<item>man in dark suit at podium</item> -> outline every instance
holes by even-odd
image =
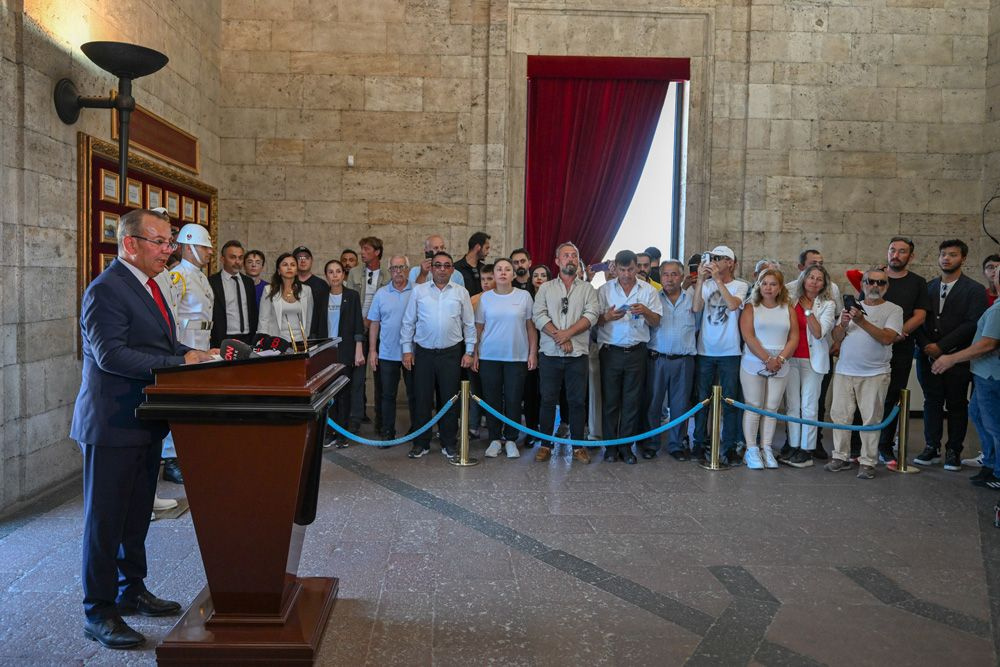
[[[177,341],[175,324],[155,278],[164,268],[174,246],[169,224],[151,211],[134,209],[120,220],[117,237],[119,257],[90,284],[82,299],[80,319],[83,361],[82,382],[75,406],[70,435],[83,450],[84,514],[83,553],[84,635],[109,648],[129,648],[144,643],[144,637],[124,623],[122,614],[157,616],[179,614],[180,604],[158,599],[142,583],[147,573],[145,547],[159,467],[161,443],[168,430],[166,421],[138,421],[134,412],[143,400],[143,390],[153,379],[151,369],[212,359],[208,352],[187,349]]]
[[[258,306],[255,287],[252,279],[240,273],[243,267],[244,249],[238,240],[230,240],[224,244],[220,254],[222,269],[208,278],[214,297],[214,304],[212,314],[211,347],[218,347],[223,339],[232,338],[251,345],[255,336],[258,320]]]

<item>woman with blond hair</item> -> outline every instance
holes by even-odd
[[[819,400],[823,378],[830,371],[829,352],[829,335],[835,323],[836,304],[830,293],[830,277],[824,266],[816,264],[806,267],[795,282],[790,295],[799,329],[799,341],[792,356],[788,361],[789,372],[785,392],[787,416],[816,420],[819,412]],[[788,441],[778,460],[794,467],[801,468],[813,466],[813,455],[817,442],[817,427],[788,422]]]
[[[794,309],[789,302],[789,296],[781,271],[769,268],[761,271],[748,303],[740,315],[740,328],[745,344],[741,361],[740,376],[745,402],[755,407],[773,411],[777,410],[783,397],[789,369],[787,361],[799,344],[799,328]],[[776,424],[775,417],[760,417],[757,413],[746,410],[743,416],[743,428],[747,447],[744,459],[749,469],[777,468],[778,464],[771,447]],[[758,444],[758,426],[760,431]]]

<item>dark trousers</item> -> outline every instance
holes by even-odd
[[[380,362],[378,370],[373,371],[373,400],[375,412],[374,422],[376,429],[384,432],[383,416],[382,385],[380,377],[382,366]],[[367,378],[366,373],[362,373],[357,396],[352,393],[352,408],[351,415],[352,421],[359,422],[363,419],[366,413],[366,384]],[[368,349],[367,344],[363,344],[364,356],[367,365],[368,357]]]
[[[676,419],[691,407],[690,398],[695,366],[695,359],[693,355],[685,356],[675,359],[668,359],[666,355],[662,355],[648,361],[646,388],[642,405],[646,406],[646,411],[643,431],[659,427],[663,411],[662,407],[665,397],[669,403],[670,420]],[[683,438],[687,431],[687,421],[668,430],[668,451],[672,453],[684,451]],[[659,451],[661,435],[647,439],[644,443],[645,448],[655,451]]]
[[[478,375],[481,381],[483,397],[486,403],[516,423],[521,421],[521,403],[528,363],[517,361],[502,361],[480,360]],[[487,413],[487,424],[490,440],[516,440],[518,432],[515,428],[503,423],[491,414]]]
[[[540,372],[541,361],[539,361],[539,368],[526,373],[523,397],[523,410],[524,420],[527,427],[551,434],[551,426],[549,431],[540,428],[540,407],[541,403],[540,388]],[[532,439],[529,435],[528,440]],[[552,357],[556,359],[560,357]]]
[[[539,431],[551,435],[554,429],[555,412],[560,400],[561,391],[565,386],[568,408],[571,439],[583,440],[586,423],[586,410],[588,374],[588,357],[584,355],[573,357],[562,357],[540,354],[537,375],[540,394],[540,407],[538,411]],[[552,442],[543,442],[543,446],[552,446]]]
[[[696,401],[711,398],[713,385],[718,382],[722,389],[723,398],[738,396],[740,391],[739,371],[740,367],[740,355],[718,357],[698,355],[696,359],[696,380],[697,388]],[[735,407],[724,402],[723,409],[723,421],[721,453],[727,456],[735,452],[736,444],[741,432],[739,413]],[[708,421],[710,410],[704,408],[695,417],[694,444],[692,448],[693,453],[700,456],[710,448]]]
[[[145,542],[149,526],[160,463],[161,441],[157,440],[145,446],[133,447],[103,446],[79,443],[83,452],[84,526],[82,542],[82,582],[84,594],[84,611],[89,620],[100,620],[116,614],[116,601],[131,599],[146,590],[143,581],[147,574]]]
[[[907,386],[913,362],[913,352],[911,348],[905,351],[893,353],[890,363],[890,384],[886,396],[883,408],[883,415],[888,415],[899,400],[900,391]],[[892,447],[897,427],[898,417],[885,427],[880,434],[879,449],[887,459],[892,458]]]
[[[338,357],[347,367],[346,373],[350,379],[350,384],[336,396],[329,413],[330,418],[340,426],[346,428],[357,427],[360,423],[359,409],[363,411],[365,366],[354,366],[354,351],[352,342],[349,357],[341,350]]]
[[[933,374],[930,369],[934,362],[922,353],[918,353],[917,362],[917,376],[924,395],[923,415],[925,444],[940,450],[945,416],[945,407],[947,407],[948,435],[946,448],[960,455],[968,425],[968,394],[972,376],[969,364],[957,364],[943,374]]]
[[[461,362],[465,344],[460,343],[450,347],[441,349],[427,349],[415,344],[414,352],[413,382],[415,398],[414,419],[418,428],[431,420],[432,405],[436,396],[438,407],[443,406],[460,390]],[[442,447],[455,452],[458,423],[458,411],[454,407],[438,421],[438,426]],[[426,449],[430,448],[431,431],[427,430],[413,442]]]
[[[379,381],[376,386],[380,386],[381,414],[382,435],[394,438],[396,434],[396,402],[401,374],[405,386],[410,421],[408,432],[412,432],[416,425],[414,421],[415,401],[412,372],[405,369],[400,361],[396,361],[380,359],[377,377]]]
[[[610,345],[602,345],[600,351],[602,397],[603,405],[602,426],[604,439],[611,440],[638,434],[640,426],[640,401],[643,391],[648,354],[646,343],[640,343],[626,349]]]

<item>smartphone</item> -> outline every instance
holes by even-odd
[[[615,309],[619,312],[625,312],[629,310],[630,306],[627,304],[623,304]]]
[[[425,259],[433,259],[434,253],[433,251],[425,251]]]
[[[594,273],[607,271],[609,267],[609,262],[601,262],[599,263],[590,265],[589,268],[590,272]]]
[[[861,313],[867,314],[864,309],[854,296],[846,293],[843,297],[844,306],[847,311],[853,308],[858,308]]]
[[[701,264],[709,264],[711,259],[711,254],[707,252],[703,252],[701,256]]]

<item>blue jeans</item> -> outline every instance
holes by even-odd
[[[712,357],[698,354],[696,365],[697,401],[711,398],[713,385],[717,382],[722,388],[723,398],[737,397],[740,386],[739,375],[740,355]],[[735,453],[737,440],[740,435],[739,412],[732,406],[724,402],[721,454],[728,456]],[[707,452],[710,448],[708,425],[710,409],[706,408],[698,412],[695,417],[693,452],[698,455]]]
[[[974,388],[970,403],[969,415],[979,435],[983,456],[983,468],[992,469],[994,475],[1000,476],[1000,416],[997,412],[997,407],[1000,403],[1000,380],[988,379],[973,374]]]
[[[686,356],[676,359],[668,359],[665,354],[650,361],[647,373],[648,411],[646,417],[646,425],[649,430],[659,427],[665,396],[669,402],[669,416],[671,420],[676,419],[690,408],[690,398],[695,366],[695,356]],[[687,420],[668,431],[668,453],[684,452],[683,436],[687,431]],[[661,436],[654,436],[644,443],[645,448],[659,451]]]

